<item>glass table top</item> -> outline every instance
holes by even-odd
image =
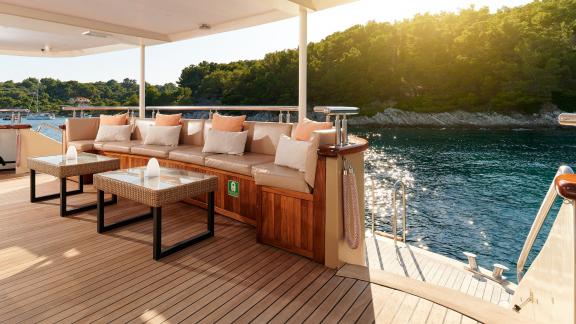
[[[100,155],[89,153],[78,153],[77,158],[75,159],[67,159],[65,155],[59,155],[39,157],[34,157],[33,159],[40,162],[47,164],[58,166],[71,166],[85,164],[115,160],[118,159]]]
[[[141,167],[137,168],[125,169],[106,172],[97,175],[100,176],[153,190],[161,190],[173,188],[197,182],[217,178],[214,176],[200,173],[183,170],[160,167],[160,175],[155,177],[150,177],[146,176],[146,167]]]

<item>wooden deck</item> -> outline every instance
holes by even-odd
[[[370,268],[376,269],[414,279],[454,289],[504,307],[510,308],[511,297],[516,287],[513,283],[501,284],[465,270],[465,265],[457,261],[431,252],[398,242],[396,245],[391,238],[377,236],[366,238],[367,255],[366,262]],[[439,307],[431,302],[409,295],[402,302],[399,308],[409,308],[413,309],[412,320],[416,322],[415,318],[427,318],[427,322],[442,323],[465,323],[474,322],[451,310]]]
[[[335,271],[301,257],[256,242],[255,229],[221,216],[216,217],[216,236],[157,262],[152,260],[151,237],[151,221],[143,221],[102,235],[96,233],[95,211],[68,218],[58,216],[58,200],[33,204],[29,202],[28,177],[9,178],[0,181],[0,323],[68,323],[75,322],[122,323],[237,322],[308,323],[333,322],[353,323],[388,322],[403,323],[437,323],[469,320],[443,307],[408,294],[359,280],[336,276]],[[205,227],[204,210],[181,203],[166,207],[164,228],[167,245]],[[449,285],[496,299],[500,297],[478,288],[479,284],[447,268],[428,269],[431,265],[423,264],[419,267],[431,281]],[[119,205],[107,208],[107,216],[118,219],[143,212],[145,207],[120,199]],[[37,179],[39,195],[58,190],[57,180],[41,174]],[[71,205],[95,201],[94,193],[70,197]],[[409,273],[419,273],[415,267]]]

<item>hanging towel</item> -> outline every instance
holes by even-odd
[[[354,249],[358,248],[360,241],[360,214],[356,179],[353,168],[346,159],[344,159],[343,182],[343,194],[344,216],[344,226],[345,238],[350,248]]]

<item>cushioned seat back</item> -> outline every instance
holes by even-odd
[[[282,135],[290,136],[292,129],[292,124],[287,123],[267,122],[260,122],[248,121],[244,123],[244,130],[248,130],[248,137],[246,147],[247,152],[257,153],[271,155],[275,155],[279,140]]]
[[[67,141],[94,140],[97,136],[100,120],[99,118],[69,118],[65,120],[66,130],[66,137]]]
[[[154,125],[154,119],[135,119],[134,122],[134,129],[132,135],[132,139],[135,140],[144,140],[146,136],[146,132],[149,126]]]
[[[179,144],[192,145],[202,146],[203,144],[204,134],[203,136],[204,120],[202,119],[182,119],[181,124],[182,122],[182,127],[180,137]]]

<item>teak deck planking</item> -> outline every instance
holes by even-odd
[[[95,211],[64,218],[58,215],[57,201],[34,204],[28,202],[27,177],[0,180],[0,189],[6,199],[0,200],[0,323],[38,322],[43,323],[70,322],[121,323],[141,323],[214,322],[231,323],[340,322],[344,323],[385,322],[392,318],[397,322],[425,323],[428,318],[413,315],[423,300],[414,301],[414,296],[359,280],[336,276],[335,271],[310,260],[270,246],[257,243],[255,228],[217,214],[215,237],[156,262],[151,257],[151,221],[147,220],[103,234],[96,234]],[[188,204],[178,203],[167,207],[164,229],[168,244],[203,228],[205,221],[204,211]],[[139,213],[146,208],[120,198],[118,205],[109,207],[111,220]],[[39,193],[58,190],[58,183],[49,176],[39,175]],[[86,187],[88,193],[70,198],[73,205],[92,201],[96,198],[90,185]],[[423,268],[423,273],[435,268],[438,278],[442,277],[440,267],[430,260]],[[445,315],[448,309],[431,303],[425,310],[438,308]],[[418,275],[417,267],[410,265],[410,276]]]

